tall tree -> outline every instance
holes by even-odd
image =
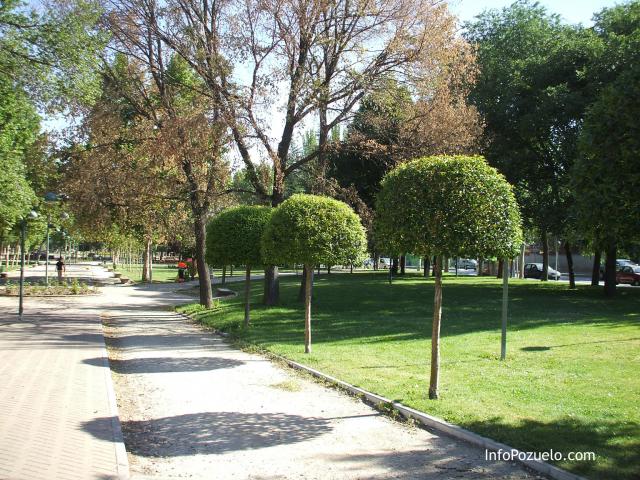
[[[195,237],[195,250],[200,288],[200,303],[208,307],[212,304],[211,280],[205,259],[206,241],[206,222],[214,207],[214,202],[227,188],[228,166],[224,156],[229,138],[226,131],[219,102],[202,94],[205,85],[192,67],[163,43],[160,35],[161,15],[168,10],[160,9],[154,1],[126,3],[108,13],[105,26],[113,34],[110,49],[124,57],[128,71],[123,75],[116,62],[104,61],[105,75],[110,79],[127,106],[155,132],[145,144],[151,156],[156,157],[162,164],[159,174],[178,172],[183,200],[189,205]]]
[[[26,169],[24,163],[24,158],[29,148],[36,140],[39,129],[39,118],[32,103],[25,93],[4,75],[0,74],[0,163],[2,167],[0,171],[0,239],[9,232],[19,219],[28,212],[35,200],[35,193],[26,178]]]
[[[470,98],[478,108],[486,123],[484,153],[490,163],[498,168],[514,186],[521,207],[526,228],[537,231],[542,244],[544,269],[543,280],[547,279],[549,260],[549,235],[562,235],[567,228],[572,199],[569,177],[569,171],[577,156],[577,140],[580,133],[581,122],[587,99],[587,83],[583,72],[593,53],[592,34],[579,28],[562,24],[560,18],[547,12],[544,7],[526,0],[521,0],[504,9],[486,11],[473,22],[466,25],[466,38],[477,45],[480,72]]]
[[[594,29],[601,41],[600,53],[591,66],[590,75],[597,97],[587,111],[580,144],[582,155],[573,170],[578,211],[581,227],[594,245],[606,252],[604,292],[608,297],[615,294],[616,258],[618,249],[625,244],[630,244],[640,239],[640,225],[638,221],[640,203],[637,191],[640,180],[640,131],[637,120],[640,115],[640,2],[636,1],[604,10],[597,15]]]
[[[132,23],[152,25],[149,34],[183,57],[202,80],[207,95],[222,108],[221,117],[229,128],[249,181],[257,196],[275,207],[284,200],[287,180],[304,165],[324,155],[330,130],[348,118],[362,97],[382,78],[393,72],[408,80],[426,77],[425,71],[438,71],[443,52],[449,52],[456,35],[454,18],[446,11],[446,5],[436,0],[367,0],[363,2],[310,0],[245,0],[237,2],[209,2],[205,0],[168,0],[160,9],[155,2],[128,0],[118,2],[117,11]],[[316,114],[319,122],[319,144],[317,149],[298,159],[290,155],[294,136]],[[271,269],[268,276],[271,280],[267,304],[277,302],[277,270]],[[258,159],[264,159],[271,164],[271,173],[266,184],[257,171]],[[282,106],[283,116],[274,110]]]

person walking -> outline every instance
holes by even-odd
[[[56,267],[58,278],[58,282],[62,282],[63,278],[63,274],[64,274],[66,270],[66,266],[64,262],[64,258],[63,257],[59,257],[57,264],[56,262]]]

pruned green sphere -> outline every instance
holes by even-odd
[[[382,248],[393,254],[442,255],[452,257],[456,256],[514,258],[522,242],[521,220],[518,207],[511,187],[504,177],[480,156],[435,156],[422,158],[400,165],[385,176],[377,201],[376,236]]]
[[[347,204],[331,198],[304,194],[296,194],[286,200],[275,210],[263,236],[262,251],[265,262],[276,265],[290,263],[313,265],[323,264],[328,265],[346,265],[360,262],[366,254],[366,234],[358,216]]]
[[[260,266],[264,264],[261,255],[261,238],[273,211],[271,207],[257,206],[242,206],[223,211],[210,221],[207,227],[206,247],[206,259],[208,264],[213,266],[238,265]]]

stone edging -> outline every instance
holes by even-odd
[[[104,339],[104,331],[102,319],[102,314],[98,319],[103,336],[103,341],[100,347],[104,370],[104,379],[106,385],[113,437],[115,448],[116,463],[119,480],[129,480],[130,475],[128,459],[120,422],[116,398],[106,346]]]
[[[340,388],[372,404],[377,408],[383,407],[386,412],[389,406],[406,418],[415,420],[425,426],[466,442],[493,451],[499,451],[512,453],[515,461],[536,472],[546,475],[555,480],[586,480],[585,478],[545,462],[537,460],[521,460],[517,458],[519,450],[475,433],[441,419],[393,401],[355,386],[319,371],[276,354],[266,351],[268,356],[286,364],[291,368],[305,372],[315,377]],[[229,338],[229,334],[212,329],[215,333],[224,338]],[[194,317],[184,314],[178,313],[188,320],[194,321]]]

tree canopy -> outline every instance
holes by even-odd
[[[382,182],[382,188],[377,200],[376,236],[390,252],[397,254],[412,253],[423,256],[440,255],[451,257],[512,257],[516,255],[522,241],[521,220],[517,204],[511,186],[497,170],[487,164],[482,156],[437,156],[426,157],[402,164],[386,175]]]
[[[266,262],[278,265],[295,263],[313,266],[320,264],[333,265],[357,263],[363,259],[366,251],[366,236],[359,218],[347,204],[330,198],[304,194],[295,194],[281,204],[274,212],[264,234],[262,244],[262,254]]]
[[[207,247],[206,260],[210,266],[243,265],[257,267],[264,264],[261,253],[261,238],[270,219],[272,211],[271,207],[259,206],[239,206],[222,211],[209,221],[207,228]]]
[[[548,234],[563,235],[573,229],[571,211],[573,198],[569,180],[569,172],[578,154],[577,147],[584,111],[589,100],[589,83],[584,72],[598,49],[593,35],[589,30],[564,24],[558,15],[551,14],[541,4],[520,0],[501,10],[488,10],[466,25],[465,38],[477,46],[479,74],[471,90],[470,100],[479,110],[485,122],[483,153],[491,165],[497,167],[513,185],[521,208],[525,226],[539,234],[544,254],[543,263],[548,264]]]

